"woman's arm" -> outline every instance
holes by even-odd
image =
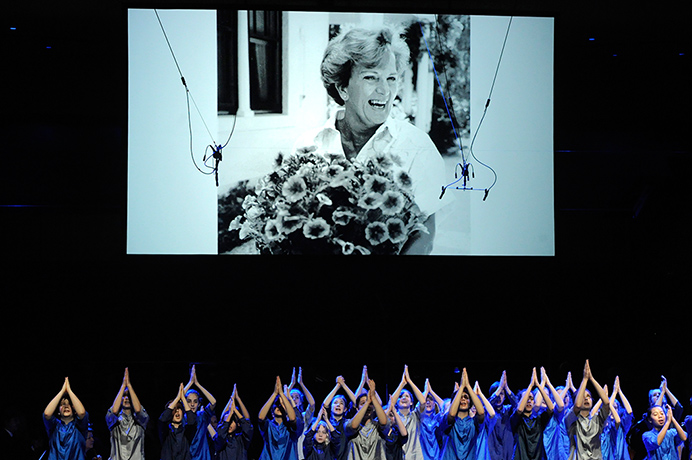
[[[401,254],[414,255],[429,255],[432,251],[436,231],[435,220],[435,215],[431,214],[423,224],[427,232],[422,230],[416,232],[412,234],[404,245],[401,251]]]
[[[589,366],[589,380],[596,390],[599,397],[603,402],[603,405],[610,405],[608,394],[600,385],[594,378]],[[589,365],[587,360],[587,366]]]
[[[428,394],[432,395],[433,399],[434,399],[438,406],[440,411],[444,411],[444,400],[433,390],[431,385],[428,379],[426,379],[426,385]]]
[[[532,373],[532,377],[530,383],[524,392],[517,406],[516,411],[519,413],[523,413],[525,409],[529,397],[533,388],[536,384],[536,370],[534,366]]]
[[[548,378],[544,368],[541,366],[541,375],[542,377],[541,382],[536,385],[537,389],[538,389],[539,393],[545,402],[547,407],[550,411],[554,411],[555,404],[552,400],[546,393],[544,388],[546,384],[549,384]]]
[[[286,387],[286,391],[281,391],[281,382],[279,377],[277,375],[277,386],[279,390],[278,394],[280,402],[286,414],[287,420],[292,422],[295,421],[297,416],[296,413],[293,399],[289,397],[288,389]]]
[[[167,409],[174,410],[178,403],[181,399],[181,394],[184,394],[184,388],[182,383],[181,383],[178,389],[178,391],[175,398],[169,404]],[[185,400],[184,396],[182,399]]]
[[[140,401],[132,385],[129,375],[129,370],[127,367],[125,371],[126,373],[126,386],[129,392],[130,396],[130,400],[132,407],[133,411],[138,414],[142,411],[142,406]]]
[[[456,392],[450,403],[448,412],[447,413],[447,418],[448,424],[452,425],[457,417],[460,399],[461,397],[462,390],[460,387],[456,389]]]
[[[223,417],[223,421],[230,422],[230,420],[235,411],[236,386],[234,384],[234,388],[232,394],[229,399],[222,413],[224,418]]]
[[[663,376],[661,376],[662,380],[661,389],[661,395],[665,395],[668,399],[669,402],[672,408],[673,408],[677,405],[679,401],[678,400],[672,393],[669,389],[668,385],[667,384],[667,379]],[[662,399],[660,395],[659,397],[659,404],[661,403],[660,399]]]
[[[609,402],[611,408],[615,407],[613,404],[615,400],[619,390],[619,378],[620,377],[616,376],[613,386],[612,394],[611,394]],[[616,427],[620,427],[621,419],[617,410],[612,410],[611,413]]]
[[[586,364],[584,368],[584,372],[583,377],[578,390],[576,394],[575,399],[573,406],[573,409],[575,413],[580,411],[584,403],[584,399],[586,391],[586,387],[589,379],[589,375],[590,371],[587,360]]]
[[[462,372],[462,382],[460,388],[460,390],[465,387],[471,399],[471,401],[476,408],[476,417],[478,417],[481,422],[485,419],[485,409],[480,399],[475,392],[471,386],[467,373],[466,368],[464,368]]]
[[[244,404],[241,399],[237,390],[237,387],[234,385],[235,400],[237,404],[237,407],[239,407],[243,417],[247,420],[250,420],[250,416],[249,412]]]
[[[403,421],[399,415],[398,412],[394,406],[390,409],[393,413],[393,414],[400,436],[408,436],[408,433],[405,425]]]
[[[359,426],[362,422],[364,416],[368,409],[368,407],[372,402],[372,396],[370,392],[368,392],[365,403],[364,403],[351,420],[350,425],[353,430],[357,430]]]
[[[400,383],[391,395],[395,402],[399,400],[398,399],[402,391],[406,384],[406,373],[407,367],[405,364],[404,372],[402,373],[402,377]]]
[[[340,387],[339,379],[340,377],[341,376],[337,377],[336,383],[334,387],[328,394],[323,401],[322,406],[325,407],[329,407],[331,403],[332,400],[336,394]]]
[[[271,408],[277,396],[282,393],[279,376],[276,377],[276,382],[274,386],[274,390],[269,398],[262,407],[258,415],[258,419],[261,421],[265,420],[269,411]]]
[[[383,409],[376,391],[376,385],[374,380],[368,380],[368,385],[370,389],[370,393],[372,394],[372,402],[378,421],[380,425],[386,425],[388,421],[387,415]]]
[[[111,407],[111,412],[117,415],[120,410],[121,405],[124,392],[127,387],[127,368],[126,368],[120,388],[115,398]]]
[[[216,400],[212,394],[205,388],[201,385],[196,374],[195,367],[193,364],[192,377],[194,381],[195,386],[201,391],[208,402],[212,410],[216,407]]]
[[[66,377],[66,391],[72,403],[75,413],[80,420],[83,419],[86,414],[86,411],[83,405],[79,399],[76,395],[72,390],[68,379]]]
[[[59,405],[62,398],[66,391],[67,381],[67,376],[61,388],[61,389],[53,398],[48,404],[44,410],[44,416],[47,420],[52,418]]]
[[[348,386],[345,382],[345,380],[342,376],[338,376],[337,378],[337,382],[341,387],[352,402],[354,405],[356,402],[356,396],[354,393]]]
[[[356,400],[361,394],[367,383],[368,379],[367,367],[365,364],[363,367],[362,373],[361,380],[357,389],[355,393]],[[357,402],[353,400],[354,404]]]
[[[677,431],[679,437],[684,443],[687,439],[687,435],[685,431],[681,426],[677,420],[673,415],[673,413],[672,408],[669,408],[670,419],[671,418],[672,419],[672,423],[675,427]]]
[[[322,419],[322,418],[325,408],[324,404],[320,409],[317,415],[314,419],[313,423],[310,427],[310,431],[314,432],[317,430],[317,426]]]
[[[474,387],[474,391],[481,401],[486,410],[487,414],[491,419],[495,417],[496,413],[494,408],[487,399],[482,392],[478,383],[476,380]]]
[[[657,444],[660,446],[665,438],[668,429],[671,423],[674,418],[673,416],[672,409],[667,405],[667,410],[666,421],[661,429],[658,434],[657,439]]]
[[[410,377],[408,366],[405,366],[405,376],[406,382],[410,385],[412,392],[418,401],[421,406],[425,407],[426,397],[415,384]],[[426,382],[427,384],[427,379]]]
[[[184,410],[186,413],[190,411],[191,411],[191,409],[188,402],[186,397],[185,396],[185,387],[184,387],[181,382],[179,393],[178,400],[182,402]]]
[[[618,392],[619,396],[627,414],[632,414],[632,408],[628,400],[622,391],[622,387],[619,381],[619,377],[616,377],[618,381]]]
[[[298,380],[298,384],[301,388],[309,406],[306,410],[311,410],[311,412],[314,412],[315,406],[315,399],[305,385],[303,380],[302,373],[302,367],[299,367]]]

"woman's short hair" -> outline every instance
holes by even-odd
[[[327,435],[327,439],[326,441],[328,444],[331,440],[331,434],[328,426],[324,420],[320,420],[317,424],[315,428],[315,432],[316,434],[320,427],[324,427],[325,430]]]
[[[321,65],[321,75],[323,83],[329,95],[340,105],[344,105],[344,101],[338,93],[336,87],[347,87],[354,65],[360,65],[366,68],[373,68],[379,65],[390,51],[394,54],[397,72],[401,77],[406,69],[410,60],[410,51],[401,34],[388,27],[384,27],[378,30],[355,28],[340,34],[330,41],[325,51]]]

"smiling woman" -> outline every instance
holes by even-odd
[[[326,48],[321,65],[321,78],[327,92],[341,108],[319,129],[309,131],[299,138],[295,146],[295,152],[308,151],[329,158],[344,158],[348,164],[362,165],[377,164],[389,178],[404,178],[421,223],[411,231],[404,231],[402,224],[408,220],[405,215],[410,207],[401,193],[395,190],[389,190],[379,193],[369,190],[358,203],[368,209],[376,209],[388,218],[381,221],[372,220],[366,227],[366,238],[371,246],[376,247],[387,241],[395,241],[400,245],[396,253],[426,254],[430,252],[435,233],[434,214],[440,207],[439,185],[443,180],[445,168],[442,158],[428,135],[407,121],[391,116],[391,111],[398,94],[403,74],[409,67],[410,52],[402,36],[388,27],[374,30],[359,28],[351,29],[333,38]],[[394,240],[390,237],[388,226],[394,231]],[[371,177],[365,184],[371,185],[375,182]]]

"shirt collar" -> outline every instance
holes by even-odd
[[[390,114],[382,125],[380,125],[373,135],[372,139],[373,139],[387,132],[394,138],[396,138],[398,134],[398,127]],[[336,121],[344,118],[345,112],[345,108],[338,108],[330,117],[325,124],[323,129],[332,130],[338,133],[339,132],[336,127]]]

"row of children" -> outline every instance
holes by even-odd
[[[508,387],[506,373],[490,387],[490,398],[486,398],[476,381],[473,386],[464,368],[452,395],[445,400],[436,394],[427,379],[422,391],[412,380],[406,366],[397,388],[386,401],[382,400],[365,366],[359,387],[353,392],[340,376],[315,416],[315,401],[303,382],[301,370],[293,375],[290,386],[284,386],[277,376],[273,391],[258,413],[257,422],[263,445],[259,460],[660,460],[680,460],[683,443],[692,424],[690,417],[681,423],[682,407],[667,387],[665,378],[659,389],[652,390],[650,408],[640,421],[634,424],[632,410],[616,376],[611,394],[594,379],[587,359],[579,387],[574,387],[570,374],[564,386],[554,388],[544,369],[533,369],[529,386],[515,395]],[[247,460],[254,429],[250,415],[235,386],[217,424],[212,424],[216,400],[199,382],[193,365],[188,384],[179,387],[175,398],[168,403],[158,421],[162,460]],[[88,414],[66,380],[62,388],[44,410],[44,419],[49,438],[48,459],[85,460],[84,443]],[[126,369],[121,387],[106,417],[111,439],[110,459],[144,459],[144,437],[149,418],[135,392]],[[689,451],[685,450],[685,459],[690,460]],[[208,403],[202,408],[202,397]]]

